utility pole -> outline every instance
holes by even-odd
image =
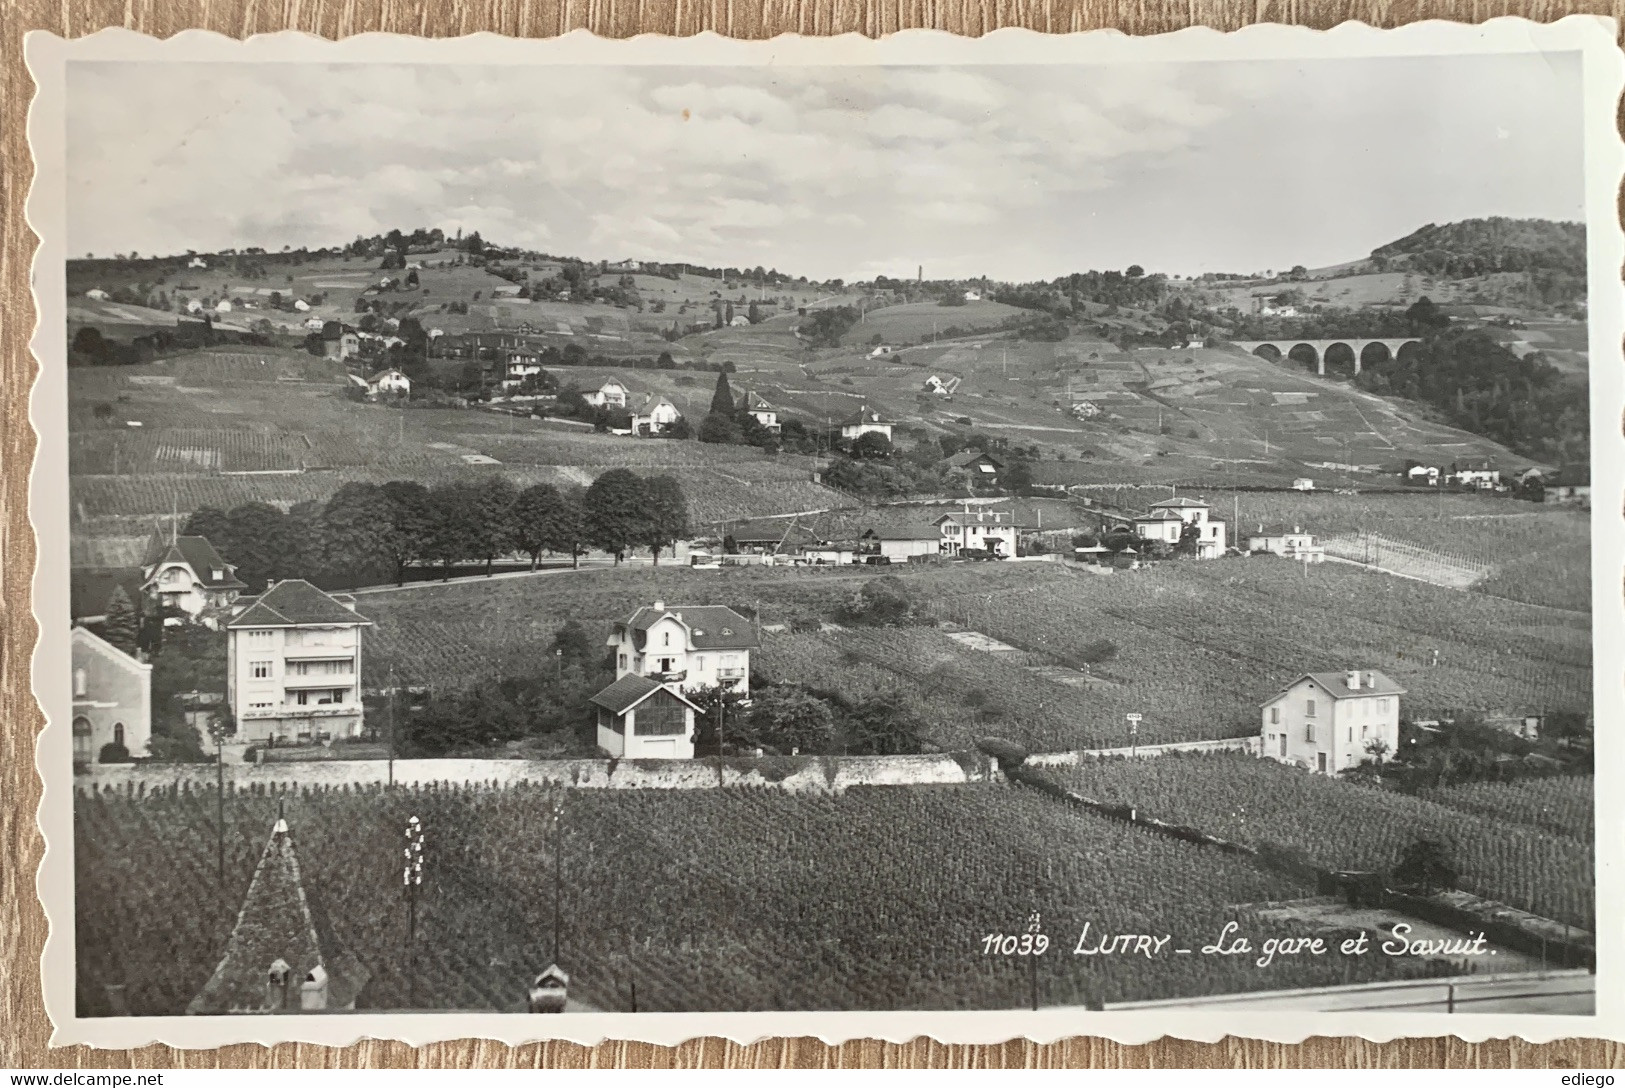
[[[562,826],[561,821],[564,804],[563,798],[555,789],[555,796],[551,805],[553,838],[554,870],[554,899],[552,939],[552,961],[555,966],[560,964],[562,904]]]
[[[217,878],[220,889],[224,890],[225,871],[224,864],[224,778],[223,743],[224,729],[219,721],[215,720],[211,726],[211,732],[216,745],[217,767]]]
[[[395,701],[396,697],[395,670],[392,662],[389,674],[389,686],[387,696],[387,738],[388,788],[392,790],[394,782],[395,736]]]

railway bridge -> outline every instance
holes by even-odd
[[[1364,366],[1398,358],[1408,349],[1412,349],[1421,342],[1419,338],[1335,338],[1331,339],[1286,339],[1251,341],[1236,340],[1230,342],[1249,353],[1274,361],[1286,356],[1305,362],[1313,361],[1318,375],[1325,375],[1329,357],[1337,365],[1348,367],[1351,362],[1353,374],[1359,374]]]

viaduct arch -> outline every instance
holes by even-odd
[[[1374,346],[1381,354],[1371,359],[1378,362],[1382,358],[1397,358],[1404,348],[1421,343],[1420,338],[1408,338],[1384,338],[1362,339],[1345,338],[1323,339],[1289,339],[1254,341],[1230,341],[1237,347],[1249,353],[1273,360],[1286,357],[1299,348],[1307,348],[1313,353],[1317,374],[1325,376],[1327,351],[1340,345],[1352,352],[1354,375],[1360,373]]]

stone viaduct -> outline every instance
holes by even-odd
[[[1317,373],[1325,375],[1328,353],[1341,346],[1352,360],[1353,373],[1358,375],[1366,363],[1375,363],[1398,357],[1406,348],[1420,343],[1420,338],[1385,338],[1369,339],[1335,338],[1331,339],[1290,339],[1251,341],[1235,340],[1230,342],[1247,352],[1273,361],[1289,355],[1299,348],[1307,348],[1313,355]]]

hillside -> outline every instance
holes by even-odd
[[[1460,279],[1498,272],[1550,272],[1583,279],[1586,268],[1586,241],[1584,223],[1541,220],[1518,220],[1497,217],[1462,221],[1443,225],[1430,224],[1372,251],[1371,260],[1380,266],[1397,262],[1429,274]]]

